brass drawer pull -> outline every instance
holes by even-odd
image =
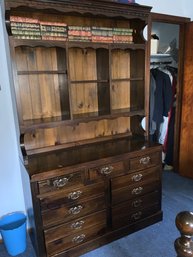
[[[132,219],[137,220],[141,218],[142,214],[143,213],[139,211],[139,212],[136,213],[131,216]]]
[[[68,178],[64,177],[64,178],[57,179],[53,181],[53,186],[57,188],[61,188],[65,186],[68,182]]]
[[[141,174],[142,173],[138,174],[132,176],[132,181],[138,182],[139,181],[142,179],[143,175]]]
[[[148,155],[147,157],[144,157],[139,160],[139,163],[145,165],[149,164],[151,159]]]
[[[132,202],[132,206],[136,208],[140,206],[141,206],[142,202],[142,200],[140,199],[138,199]]]
[[[109,175],[113,170],[113,166],[104,166],[106,167],[102,167],[100,171],[101,174],[104,175]]]
[[[143,191],[143,187],[137,187],[139,188],[135,188],[132,190],[132,194],[138,195],[139,194]]]
[[[79,243],[83,242],[86,236],[85,234],[82,234],[78,236],[75,236],[72,240],[73,243]]]
[[[74,215],[79,214],[83,207],[80,205],[73,207],[69,209],[69,213]]]
[[[81,229],[84,223],[85,223],[82,219],[81,221],[78,221],[71,224],[71,228],[74,229]]]
[[[79,191],[75,191],[68,194],[68,199],[70,199],[75,200],[79,198],[82,193],[82,191],[78,190]]]

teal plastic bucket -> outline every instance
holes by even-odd
[[[19,254],[25,251],[26,247],[26,217],[24,213],[18,212],[14,212],[16,213],[11,213],[4,216],[0,219],[0,230],[2,237],[4,243],[8,253],[12,256],[18,255]]]

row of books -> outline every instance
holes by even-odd
[[[14,16],[11,16],[10,20],[11,22],[11,29],[13,36],[19,39],[54,40],[67,41],[78,41],[89,42],[120,43],[133,43],[133,29],[127,28],[117,28],[101,27],[91,26],[93,27],[85,26],[69,26],[65,23],[61,22],[55,22],[39,21],[39,19]]]
[[[47,40],[57,40],[66,41],[67,39],[67,24],[65,23],[59,22],[55,22],[39,21],[38,19],[32,18],[20,17],[16,16],[10,16],[11,28],[12,35],[19,39],[26,39]]]

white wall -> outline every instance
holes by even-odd
[[[15,103],[12,99],[12,95],[11,90],[12,79],[9,73],[10,67],[8,45],[8,41],[7,36],[4,25],[4,17],[3,4],[1,0],[0,5],[0,68],[1,66],[0,75],[0,140],[0,216],[1,216],[10,212],[19,211],[25,211],[25,207],[24,203],[23,192],[21,177],[19,155],[18,139],[17,135],[18,131],[17,119],[15,109]]]
[[[9,56],[7,36],[4,25],[4,21],[3,0],[0,0],[0,65],[1,69],[0,74],[0,87],[1,85],[0,94],[0,198],[0,216],[13,211],[24,211],[30,207],[30,200],[28,206],[25,206],[24,201],[23,187],[22,185],[21,172],[23,168],[19,158],[18,131],[18,125],[15,119],[15,103],[12,99],[12,78],[9,73],[10,58]],[[191,17],[193,18],[193,6],[191,0],[181,1],[183,0],[161,0],[136,0],[138,4],[153,6],[152,12],[155,12],[180,16]],[[22,173],[23,180],[28,189],[28,178]]]
[[[152,12],[154,12],[179,16],[193,18],[193,9],[192,0],[184,0],[186,1],[180,0],[140,0],[136,0],[136,3],[138,3],[142,5],[145,5],[152,6]]]

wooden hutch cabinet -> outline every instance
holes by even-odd
[[[25,166],[30,179],[34,216],[33,236],[38,257],[53,257],[76,256],[162,220],[161,201],[161,146],[148,141],[149,93],[149,42],[144,39],[143,30],[148,23],[151,8],[135,4],[122,4],[114,1],[68,0],[55,1],[51,0],[6,0],[5,4],[6,10],[6,23],[9,36],[10,47],[21,137],[21,145]],[[141,121],[146,116],[146,129],[142,130]]]

